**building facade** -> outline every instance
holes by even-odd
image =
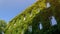
[[[60,0],[39,0],[37,1],[31,6],[26,9],[24,11],[11,20],[5,30],[5,34],[59,34],[60,31]],[[54,21],[55,25],[52,25],[52,21],[51,21],[53,19],[55,20],[55,22]],[[56,22],[56,23],[55,23]]]

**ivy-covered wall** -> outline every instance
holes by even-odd
[[[59,24],[60,20],[60,0],[39,0],[36,2],[31,6],[26,9],[21,13],[11,20],[5,29],[5,34],[59,34],[60,30],[60,22]],[[57,22],[57,25],[53,26],[51,26],[51,22],[52,16],[54,16]],[[40,25],[41,22],[43,28],[41,30],[40,28],[39,24]]]

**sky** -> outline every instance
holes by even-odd
[[[37,0],[0,0],[0,19],[5,20],[7,22],[11,20],[13,18],[20,13],[25,9],[36,1]]]

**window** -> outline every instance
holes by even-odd
[[[16,26],[16,23],[13,25]]]
[[[27,17],[24,17],[24,21],[26,18]]]
[[[32,15],[32,13],[30,13],[30,18]]]
[[[19,20],[19,23],[21,23],[21,20]]]
[[[29,11],[30,17],[32,16],[32,11]]]
[[[28,29],[29,32],[32,32],[32,26],[29,26]]]
[[[24,34],[24,28],[21,33],[22,34]]]
[[[49,2],[47,2],[46,7],[49,8],[51,6]]]
[[[26,15],[24,15],[24,20],[26,20]]]
[[[37,9],[39,13],[40,11],[39,7],[38,9]]]
[[[40,31],[43,27],[41,23],[40,22],[39,26]]]
[[[4,32],[1,33],[4,34]]]
[[[54,16],[52,16],[51,23],[52,26],[57,24],[57,22]]]

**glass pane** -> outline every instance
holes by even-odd
[[[42,24],[40,22],[39,26],[40,30],[43,28]]]
[[[47,6],[45,7],[49,8],[50,7],[50,3],[48,2],[47,1]]]
[[[28,29],[29,32],[32,32],[32,26],[29,26]]]
[[[57,22],[54,16],[52,16],[51,23],[52,26],[57,24]]]

